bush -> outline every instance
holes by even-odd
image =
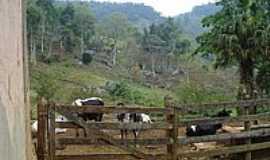
[[[74,100],[79,98],[82,99],[94,96],[92,95],[93,94],[81,88],[75,88],[71,90],[70,98],[68,98],[72,101],[74,101]]]
[[[143,93],[137,90],[131,88],[126,82],[122,81],[116,81],[118,82],[112,81],[108,81],[105,86],[105,89],[109,94],[111,96],[115,99],[114,100],[120,99],[123,101],[130,103],[142,104],[143,103],[145,99],[143,95],[144,95]]]
[[[87,65],[91,63],[93,59],[93,56],[91,54],[87,53],[83,53],[82,58],[82,60],[83,64]]]
[[[41,61],[47,64],[58,63],[62,61],[61,57],[62,56],[58,55],[54,54],[56,55],[47,56],[43,55],[39,56],[40,61]]]
[[[38,97],[43,97],[47,99],[48,100],[52,100],[55,95],[56,91],[58,88],[57,84],[56,86],[55,78],[51,75],[45,73],[39,72],[40,73],[36,74],[33,80],[32,87],[37,94]]]
[[[209,87],[205,87],[201,85],[191,84],[186,84],[177,88],[176,93],[176,95],[178,98],[179,103],[183,104],[187,103],[193,103],[198,104],[203,103],[220,102],[229,101],[233,100],[233,96],[226,95],[221,89]],[[197,115],[206,116],[210,116],[216,113],[218,111],[215,109],[207,109],[202,111],[200,110],[192,112],[191,115],[194,115],[199,116]],[[218,108],[221,109],[223,108]]]
[[[178,87],[176,91],[176,94],[179,99],[180,103],[205,103],[214,102],[231,100],[232,98],[224,93],[222,90],[216,88],[212,88],[201,86],[203,85],[189,84],[185,84],[185,85]]]
[[[130,97],[131,92],[129,87],[128,84],[122,81],[118,82],[110,81],[108,81],[105,86],[106,92],[107,90],[109,94],[114,97],[125,98]]]

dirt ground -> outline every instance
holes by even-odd
[[[124,154],[128,154],[128,153],[118,148],[113,146],[87,145],[81,146],[83,145],[69,145],[63,150],[58,150],[57,153],[59,155],[70,155],[91,154],[111,154],[115,153]],[[144,131],[140,131],[140,133],[138,139],[154,139],[165,138],[166,136],[166,131],[164,130],[146,130]],[[166,152],[166,145],[162,145],[156,146],[151,145],[147,146],[137,146],[137,148],[145,153],[152,154],[165,154]],[[219,144],[213,143],[202,143],[198,144],[198,146],[201,150],[205,149],[209,150],[210,149],[214,149],[223,146]],[[117,139],[120,139],[120,131],[116,130],[104,130],[104,133],[105,132]],[[73,139],[76,135],[76,131],[71,129],[67,131],[67,133],[60,135],[58,135],[59,139],[61,137],[69,138],[67,137],[73,137]],[[115,115],[104,115],[104,122],[116,122]],[[194,150],[194,147],[190,146],[185,146],[178,150],[181,151],[190,151]],[[179,136],[185,136],[185,128],[179,128]],[[131,131],[130,130],[128,137],[128,139],[134,139],[134,137]],[[79,136],[83,136],[82,130]]]
[[[74,155],[105,154],[128,154],[128,153],[116,147],[105,145],[107,146],[95,145],[69,145],[64,148],[66,149],[58,150],[57,150],[56,154],[59,155]],[[225,144],[213,142],[208,142],[210,143],[196,143],[197,150],[193,146],[189,145],[179,148],[179,152],[185,152],[192,151],[218,149],[216,148],[224,147]],[[141,131],[139,136],[138,139],[154,139],[165,138],[167,133],[163,130],[144,130],[146,131]],[[160,146],[155,145],[155,146],[150,145],[148,146],[136,146],[139,150],[145,153],[152,154],[165,154],[166,152],[166,145],[158,145]],[[76,137],[76,133],[74,129],[69,129],[66,133],[57,135],[57,138],[74,138]],[[230,132],[239,132],[242,128],[237,124],[231,124],[231,125],[223,127],[223,129],[228,130],[230,130]],[[120,139],[120,131],[116,130],[104,130],[104,133],[105,132],[117,139]],[[185,136],[185,128],[179,128],[179,136]],[[113,122],[112,116],[105,116],[105,122],[108,121]],[[134,138],[131,131],[129,134],[128,139],[132,139]],[[226,160],[231,159],[227,157],[219,158],[221,157],[217,158],[220,160]],[[205,160],[210,158],[204,158],[202,157],[198,159],[201,160]],[[80,135],[82,138],[83,134],[82,131],[80,131]],[[189,159],[187,160],[191,160],[193,159]]]

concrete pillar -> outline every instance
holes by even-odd
[[[23,7],[22,0],[0,0],[0,159],[7,160],[28,160],[27,155],[29,144],[29,132],[30,128],[26,128],[27,121],[26,114],[28,110],[25,104],[25,100],[24,69],[23,52],[24,54],[23,43],[24,42],[23,35]]]

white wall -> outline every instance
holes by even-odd
[[[22,9],[22,0],[0,0],[0,160],[26,160],[26,126],[24,98],[23,66],[23,38]]]

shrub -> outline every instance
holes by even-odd
[[[61,56],[56,54],[50,56],[40,55],[39,57],[40,61],[41,61],[47,64],[58,63],[62,61]]]
[[[127,83],[126,83],[122,81],[118,82],[112,81],[108,81],[105,86],[106,92],[107,90],[109,94],[114,97],[125,98],[130,97],[131,91]]]
[[[224,93],[222,90],[215,88],[208,88],[201,85],[191,84],[185,84],[185,85],[178,87],[176,91],[176,94],[180,103],[207,103],[211,102],[224,101],[231,100],[232,98]]]
[[[79,98],[84,99],[85,98],[92,97],[92,94],[83,89],[79,88],[75,88],[71,90],[70,98],[68,98],[72,101]]]
[[[87,53],[83,53],[82,58],[82,60],[83,64],[87,65],[91,63],[93,59],[93,56],[91,54]]]
[[[48,100],[52,100],[55,95],[56,91],[58,88],[57,84],[56,86],[55,78],[51,75],[45,73],[39,72],[39,73],[35,75],[34,80],[33,78],[34,83],[32,83],[32,87],[37,94],[38,97],[43,97],[47,99]]]
[[[225,92],[220,89],[212,87],[205,87],[202,85],[190,84],[186,84],[177,88],[176,93],[176,95],[178,98],[179,103],[183,104],[188,103],[193,103],[198,104],[202,103],[221,102],[233,100],[233,97],[224,93]],[[199,116],[210,116],[215,114],[219,109],[224,109],[222,108],[218,108],[216,109],[209,109],[193,111],[190,116],[194,115]]]
[[[105,86],[105,89],[109,94],[111,96],[115,99],[113,100],[120,99],[126,102],[140,104],[144,103],[145,97],[144,99],[144,94],[138,90],[132,89],[129,84],[123,81],[108,81]]]

